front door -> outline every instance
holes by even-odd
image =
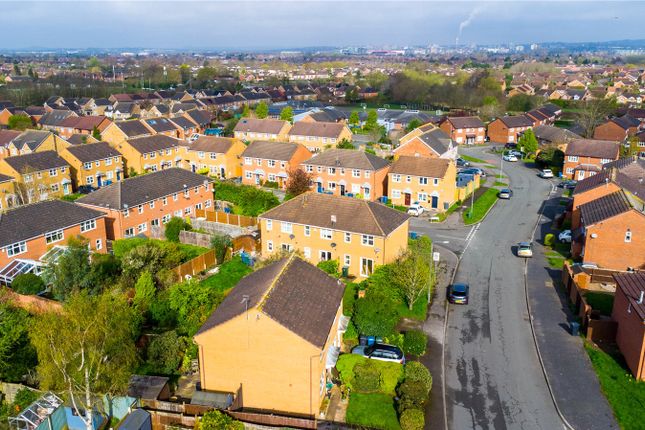
[[[585,176],[584,170],[579,170],[578,173],[578,180],[583,180]]]
[[[411,203],[411,194],[409,193],[405,193],[404,198],[404,204],[405,206],[409,206]]]
[[[345,185],[341,185],[339,186],[340,188],[340,195],[343,196],[344,196],[346,192],[345,189]]]
[[[431,207],[434,209],[438,208],[438,196],[431,196]]]
[[[100,175],[97,175],[97,186],[99,189],[102,185],[102,179]]]

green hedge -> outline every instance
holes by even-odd
[[[392,396],[380,393],[373,393],[369,394],[352,392],[347,409],[346,418],[347,423],[360,426],[385,430],[400,430],[397,414],[394,405],[394,400]]]
[[[396,387],[403,378],[403,365],[398,363],[375,360],[371,360],[356,354],[344,354],[339,357],[336,367],[340,375],[342,382],[353,390],[358,391],[354,385],[355,375],[354,369],[357,364],[364,364],[369,361],[372,366],[380,372],[380,382],[379,391],[385,394],[394,395],[396,391]]]
[[[120,239],[113,242],[113,250],[114,256],[120,259],[131,250],[145,243],[150,243],[161,248],[165,248],[174,251],[181,252],[181,261],[185,262],[205,253],[209,250],[203,247],[193,245],[169,242],[161,240],[135,237],[135,238]]]

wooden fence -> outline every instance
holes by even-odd
[[[200,272],[204,271],[216,264],[216,258],[214,249],[209,251],[201,255],[178,266],[173,269],[174,271],[180,279],[184,279],[187,274],[193,276]]]
[[[240,227],[253,227],[257,226],[258,222],[256,217],[251,217],[242,215],[238,215],[220,211],[204,210],[196,210],[194,215],[198,218],[204,218],[208,221],[225,224],[234,225]]]
[[[234,418],[243,422],[263,425],[275,427],[297,428],[306,429],[317,429],[317,421],[314,419],[293,417],[254,412],[232,411],[227,412]]]

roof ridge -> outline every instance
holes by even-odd
[[[278,281],[284,273],[288,267],[289,267],[296,256],[295,252],[291,254],[287,259],[283,266],[273,279],[262,297],[256,306],[258,310],[262,311],[263,308],[266,302],[269,298],[271,293],[274,289]]]
[[[379,222],[376,216],[372,210],[372,206],[369,204],[373,202],[367,201],[366,204],[367,207],[369,212],[372,216],[375,222],[383,237],[387,236],[386,235],[385,232]]]

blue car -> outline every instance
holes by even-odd
[[[469,285],[461,283],[457,283],[450,286],[449,290],[448,299],[450,303],[455,304],[468,304],[469,296]]]

